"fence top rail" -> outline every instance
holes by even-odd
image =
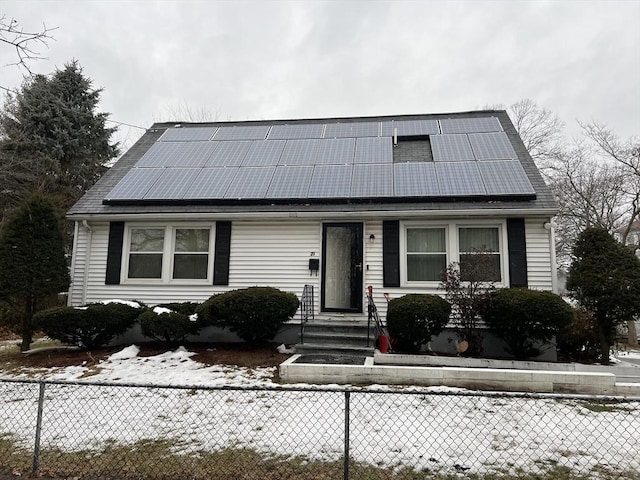
[[[378,386],[374,388],[363,386],[326,387],[321,385],[306,385],[302,386],[290,385],[217,385],[213,386],[201,385],[184,385],[114,382],[75,381],[65,380],[47,380],[0,377],[0,383],[76,386],[135,388],[185,390],[218,391],[243,391],[254,392],[258,391],[285,392],[340,393],[355,393],[389,395],[415,395],[473,397],[529,399],[596,400],[602,402],[610,401],[621,403],[640,401],[640,397],[630,396],[614,396],[579,394],[511,392],[462,390],[431,390],[427,387],[412,387],[405,389],[391,388],[385,389]]]

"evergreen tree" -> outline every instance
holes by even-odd
[[[34,196],[25,202],[7,222],[0,236],[0,299],[3,303],[3,321],[12,323],[19,328],[22,336],[21,350],[28,350],[31,343],[34,328],[32,320],[36,311],[48,297],[64,291],[69,287],[70,279],[65,257],[64,241],[60,222],[51,203],[44,196]]]
[[[117,147],[109,141],[115,129],[104,126],[109,114],[96,112],[102,90],[92,88],[92,81],[83,75],[82,70],[77,61],[73,61],[50,76],[36,75],[25,81],[20,91],[15,94],[8,94],[4,107],[0,113],[0,183],[4,186],[0,191],[0,206],[4,220],[28,196],[37,191],[55,195],[55,202],[61,211],[66,211],[101,175],[107,167],[108,162],[117,155]]]
[[[580,234],[573,250],[574,259],[570,269],[567,287],[581,306],[593,314],[599,330],[601,363],[609,363],[609,352],[615,338],[616,326],[640,316],[640,262],[631,249],[617,242],[604,228],[589,228]]]

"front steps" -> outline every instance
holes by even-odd
[[[367,342],[367,320],[340,318],[317,318],[305,324],[302,342],[295,345],[296,352],[305,355],[319,354],[330,355],[372,356],[374,352],[375,337],[372,325],[368,346]]]

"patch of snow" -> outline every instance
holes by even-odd
[[[127,347],[120,351],[115,353],[108,357],[108,361],[112,362],[120,360],[126,360],[134,358],[138,356],[140,349],[136,345],[132,345]]]
[[[116,303],[128,305],[135,308],[140,308],[141,306],[140,304],[136,302],[119,299],[111,299],[109,300],[104,300],[99,303],[101,303],[105,304]]]
[[[199,314],[195,313],[189,316],[189,320],[193,322],[197,322],[198,320],[198,315]]]
[[[169,309],[170,308],[155,306],[152,311],[158,315],[165,313],[173,313],[173,310]]]

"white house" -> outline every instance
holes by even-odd
[[[392,298],[408,293],[437,293],[441,269],[482,247],[495,258],[490,277],[500,285],[556,290],[553,230],[549,227],[557,206],[505,111],[499,110],[444,114],[185,124],[155,123],[67,214],[76,223],[69,304],[77,305],[115,298],[137,299],[150,304],[179,301],[203,301],[214,293],[263,284],[301,295],[304,285],[313,285],[316,318],[366,319],[365,287],[371,284],[378,307],[384,316],[386,292]]]

